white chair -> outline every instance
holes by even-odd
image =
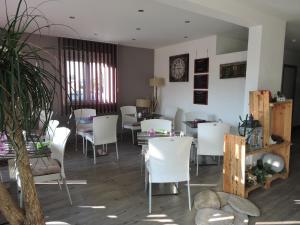
[[[145,120],[141,121],[141,130],[146,132],[150,130],[150,129],[154,129],[156,131],[164,131],[171,132],[172,130],[172,121],[164,119],[148,119],[150,120]]]
[[[117,161],[119,158],[118,152],[117,137],[117,125],[118,115],[107,115],[105,116],[94,117],[93,120],[93,132],[91,133],[87,133],[85,137],[86,141],[87,141],[91,142],[93,146],[94,158],[94,164],[96,164],[96,146],[101,145],[105,145],[113,143],[115,143],[116,149],[116,155]]]
[[[42,110],[40,113],[40,117],[38,126],[38,130],[42,130],[45,125],[45,123],[47,119],[49,120],[51,119],[53,115],[53,111],[49,111],[46,116],[45,110]]]
[[[193,121],[197,119],[205,120],[208,121],[209,119],[209,115],[203,112],[199,111],[192,111],[190,112],[186,112],[184,115],[184,120],[187,121]],[[197,137],[197,128],[193,128],[189,127],[186,124],[186,134],[190,136]]]
[[[198,123],[198,133],[197,154],[197,165],[196,174],[198,177],[199,155],[206,156],[219,156],[219,162],[220,160],[220,156],[223,156],[224,138],[225,134],[230,132],[230,125],[225,123],[218,122],[216,123]]]
[[[35,183],[42,183],[47,182],[56,181],[61,189],[60,181],[64,183],[69,200],[69,201],[72,206],[72,201],[66,181],[66,177],[64,167],[64,157],[65,147],[68,139],[70,135],[70,129],[64,127],[60,127],[55,129],[55,133],[53,137],[53,140],[50,146],[51,152],[51,157],[35,158],[30,158],[30,165],[34,179]],[[18,189],[21,190],[20,183],[18,176],[18,172],[15,165],[15,160],[9,160],[9,173],[11,178],[16,178],[18,185]],[[23,204],[23,197],[21,191],[20,196],[20,206],[24,205]]]
[[[192,142],[192,137],[160,137],[158,138],[154,138],[149,140],[149,149],[146,156],[146,166],[148,173],[149,193],[149,213],[151,213],[152,203],[152,183],[170,183],[187,182],[188,200],[189,208],[191,211],[190,187],[189,183],[190,179],[189,166],[189,162],[190,150]]]
[[[120,107],[122,119],[122,137],[123,135],[123,129],[126,129],[131,130],[132,134],[132,140],[133,144],[135,143],[134,136],[134,131],[137,131],[141,129],[142,128],[138,125],[137,124],[137,111],[136,106],[123,106],[121,107]]]
[[[49,141],[52,142],[55,132],[55,131],[59,124],[59,121],[57,120],[50,120],[48,124],[48,126],[45,133],[45,138],[44,136],[45,141]]]
[[[76,122],[76,126],[75,143],[75,148],[77,151],[77,135],[81,136],[83,141],[83,147],[82,145],[83,151],[83,153],[85,153],[84,144],[84,138],[86,133],[92,131],[92,123],[88,124],[81,124],[80,122],[80,118],[85,118],[93,116],[96,116],[96,111],[95,109],[85,108],[81,108],[83,109],[78,109],[74,110],[74,114]]]
[[[177,107],[171,106],[166,106],[163,112],[163,114],[162,118],[165,119],[170,120],[172,121],[172,125],[175,130],[175,124],[176,116],[178,109]]]
[[[172,130],[172,121],[164,119],[148,119],[150,120],[145,120],[141,121],[141,131],[146,132],[147,132],[152,129],[155,131],[164,131],[171,132]],[[144,161],[144,156],[147,150],[148,150],[148,146],[147,145],[143,145],[142,147],[141,158],[141,174],[143,173]]]

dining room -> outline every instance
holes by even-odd
[[[299,156],[298,137],[298,101],[300,97],[297,66],[299,45],[289,29],[293,29],[292,11],[299,3],[285,11],[283,5],[275,9],[267,3],[226,0],[236,6],[204,2],[156,0],[105,1],[89,1],[88,5],[80,1],[55,1],[17,0],[0,2],[0,213],[0,225],[38,224],[68,225],[109,224],[213,225],[272,224],[300,224],[299,209],[299,167],[297,161]],[[287,74],[296,68],[294,75]],[[249,13],[241,14],[246,8]],[[288,77],[295,77],[294,83]]]

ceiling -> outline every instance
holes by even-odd
[[[244,39],[248,29],[216,19],[160,3],[153,0],[51,0],[39,6],[40,12],[44,14],[50,24],[60,24],[44,30],[43,33],[47,35],[68,37],[91,40],[114,43],[132,46],[148,48],[156,48],[181,42],[200,38],[216,34],[225,33],[229,34],[233,33],[238,34],[236,38]],[[236,0],[259,10],[283,19],[288,21],[287,25],[286,46],[290,49],[300,50],[300,0]],[[18,0],[8,0],[9,14],[14,14]],[[26,0],[29,6],[36,6],[43,2],[42,0]],[[5,7],[0,7],[0,24],[4,21],[5,11]],[[0,4],[4,6],[4,0],[0,0]],[[145,12],[137,12],[142,8]],[[76,19],[69,19],[72,15]],[[188,20],[191,23],[184,23]]]
[[[50,24],[61,24],[63,25],[53,26],[48,30],[43,31],[44,34],[55,36],[61,36],[115,43],[132,46],[147,48],[157,48],[163,46],[200,38],[220,33],[229,32],[236,30],[246,30],[246,29],[230,23],[173,7],[151,0],[73,0],[58,0],[54,1],[48,1],[38,7],[48,20]],[[14,14],[18,0],[8,0],[9,14]],[[27,0],[28,6],[36,6],[43,1],[40,0]],[[0,8],[0,19],[4,22],[4,7]],[[142,8],[145,12],[137,12]],[[76,19],[69,19],[72,15]],[[184,23],[188,20],[191,23]],[[135,29],[140,27],[140,30]]]
[[[243,1],[244,3],[249,5],[260,10],[268,13],[277,17],[279,17],[287,21],[286,44],[287,48],[296,50],[300,51],[300,0],[244,0],[240,0],[238,1]],[[293,40],[297,40],[294,43]]]

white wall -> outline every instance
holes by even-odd
[[[161,107],[160,111],[163,113],[168,106],[177,106],[180,110],[176,117],[176,121],[175,125],[177,130],[181,130],[184,128],[182,122],[184,112],[195,111],[201,111],[210,114],[214,114],[218,120],[218,118],[233,125],[237,125],[238,120],[238,116],[242,114],[243,110],[244,89],[245,85],[245,78],[225,79],[219,79],[219,63],[228,63],[237,61],[246,60],[246,52],[226,54],[217,56],[216,53],[216,46],[217,36],[211,36],[209,37],[155,49],[154,66],[155,76],[165,77],[165,86],[161,88],[160,95]],[[210,58],[210,64],[208,98],[208,105],[197,105],[193,104],[193,77],[194,59],[208,57]],[[189,82],[169,82],[169,57],[175,55],[182,54],[189,53]]]
[[[217,44],[216,51],[217,55],[222,54],[230,53],[234,52],[247,51],[248,43],[248,42],[246,39],[245,41],[236,39],[234,38],[227,37],[222,35],[218,35],[217,38]]]

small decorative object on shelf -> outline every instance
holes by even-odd
[[[250,150],[256,149],[258,148],[262,148],[263,144],[262,140],[263,134],[263,130],[258,120],[254,120],[253,116],[251,113],[250,116],[247,114],[245,119],[243,120],[240,115],[240,121],[238,126],[238,130],[240,135],[245,137],[246,139],[246,143],[249,151]]]
[[[279,173],[283,171],[285,164],[284,166],[284,162],[283,158],[278,155],[270,153],[264,155],[262,160],[264,165],[269,165],[272,171]]]
[[[285,98],[284,94],[279,91],[277,92],[276,101],[278,102],[282,102],[286,101],[286,96]]]

